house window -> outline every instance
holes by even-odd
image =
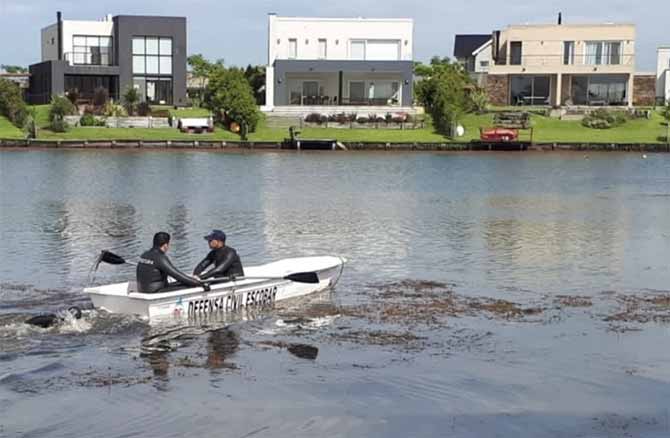
[[[487,70],[489,66],[489,61],[480,61],[480,68],[483,70]]]
[[[297,57],[297,39],[289,39],[289,49],[288,58],[291,59],[296,59]]]
[[[373,105],[394,105],[399,103],[399,91],[400,89],[399,82],[395,81],[388,81],[380,80],[378,81],[373,81],[369,82],[368,93],[369,102]]]
[[[349,84],[349,98],[350,104],[365,104],[365,81],[351,81]]]
[[[350,46],[350,59],[355,60],[366,60],[365,53],[365,41],[355,40],[356,41],[351,41]]]
[[[574,41],[565,41],[564,44],[564,49],[563,64],[566,65],[573,65],[574,63],[574,51],[575,45]]]
[[[172,104],[173,98],[173,43],[172,38],[145,36],[138,36],[132,38],[132,51],[133,85],[140,95],[140,100],[155,104]]]
[[[75,35],[73,38],[73,52],[66,55],[66,59],[76,65],[112,65],[112,60],[111,56],[112,50],[112,38],[105,36],[97,36]]]
[[[550,78],[547,76],[512,76],[511,81],[511,105],[549,105],[550,101]]]
[[[606,75],[594,75],[590,76],[572,76],[572,100],[575,105],[626,105],[627,96],[627,80],[626,76]]]
[[[622,45],[620,41],[586,41],[585,64],[590,65],[617,65],[621,64],[621,47]]]
[[[319,59],[326,59],[327,57],[327,40],[325,39],[319,39],[318,41],[319,55]]]
[[[522,42],[510,42],[510,65],[522,65]]]

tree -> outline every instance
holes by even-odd
[[[0,78],[0,115],[4,116],[12,122],[16,127],[22,127],[28,114],[27,107],[23,97],[22,91],[17,84],[9,80]]]
[[[266,76],[265,67],[261,66],[254,66],[248,65],[244,71],[244,75],[247,80],[252,88],[257,105],[265,105],[265,88]]]
[[[123,103],[126,110],[129,116],[133,116],[137,103],[139,102],[140,98],[139,94],[136,88],[129,86],[123,95]]]
[[[10,74],[24,73],[28,73],[28,69],[24,67],[15,65],[0,65],[0,67]]]
[[[192,74],[194,78],[198,79],[199,83],[198,98],[199,104],[204,101],[206,85],[209,75],[215,70],[224,68],[224,60],[220,59],[212,63],[205,58],[204,58],[202,54],[195,54],[187,57],[187,62],[191,69]]]
[[[445,135],[452,135],[452,129],[465,112],[472,111],[476,106],[473,99],[477,98],[472,91],[476,89],[468,74],[460,65],[453,63],[447,58],[433,57],[429,65],[415,65],[415,72],[420,72],[423,79],[416,84],[415,90],[417,99],[431,115],[436,130]],[[481,99],[475,103],[482,104]]]
[[[254,98],[253,91],[242,70],[235,68],[217,68],[210,72],[205,102],[206,106],[214,113],[217,120],[228,124],[234,122],[240,125],[243,139],[245,139],[247,132],[254,132],[260,119],[260,114]]]
[[[68,125],[63,118],[68,115],[74,115],[76,112],[76,108],[68,98],[61,96],[53,96],[50,104],[49,113],[50,127],[53,132],[64,132],[68,130]]]

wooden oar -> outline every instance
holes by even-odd
[[[247,276],[239,277],[226,277],[203,281],[206,284],[212,284],[221,283],[229,281],[248,279],[259,280],[286,280],[299,283],[316,284],[320,283],[317,272],[300,272],[279,277],[271,276],[255,276],[251,277]],[[130,264],[135,266],[135,263],[128,262],[124,258],[109,251],[103,250],[99,258],[99,261],[114,265]]]

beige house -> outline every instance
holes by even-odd
[[[631,106],[635,101],[635,46],[636,32],[635,25],[628,24],[572,25],[515,25],[493,33],[492,56],[486,87],[493,105],[591,106]]]

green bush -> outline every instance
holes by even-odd
[[[23,98],[22,92],[18,85],[6,79],[0,79],[0,114],[4,116],[17,127],[23,127],[23,126],[28,115],[28,110],[25,102]]]
[[[54,132],[61,133],[66,132],[69,130],[69,126],[65,120],[63,119],[53,119],[50,124],[50,129]]]
[[[583,118],[582,123],[583,126],[594,129],[608,129],[623,125],[627,120],[626,114],[621,111],[610,111],[603,109],[598,109],[588,114]]]
[[[75,115],[77,111],[76,108],[69,99],[61,96],[54,96],[51,101],[51,105],[49,111],[49,119],[53,120],[57,118],[63,119],[64,116],[71,115]]]
[[[102,112],[104,116],[111,117],[123,117],[127,115],[127,113],[124,107],[120,105],[111,102],[107,102]]]
[[[97,118],[96,116],[90,113],[85,113],[80,119],[80,126],[93,126],[102,127],[106,126],[105,120]]]
[[[127,113],[130,116],[134,114],[138,101],[139,103],[140,97],[138,91],[133,86],[129,86],[123,95],[123,103]]]

